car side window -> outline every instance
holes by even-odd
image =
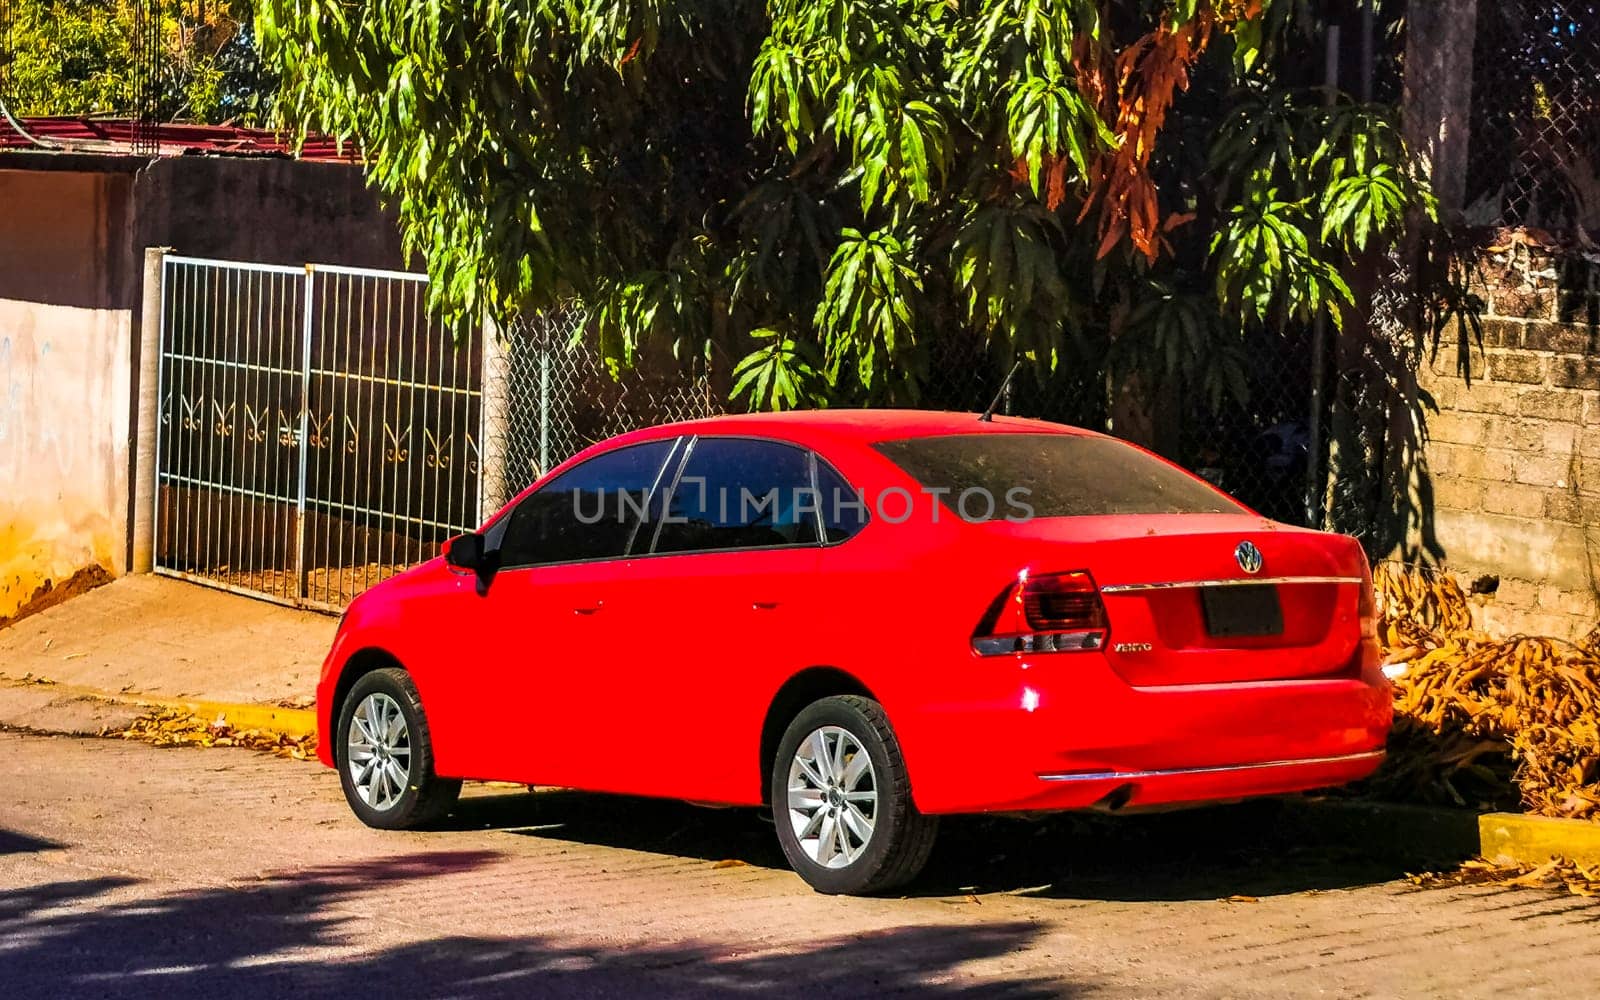
[[[816,495],[812,485],[812,454],[805,449],[785,443],[761,439],[703,437],[694,442],[676,483],[665,497],[653,550],[662,553],[777,547],[818,543]]]
[[[853,537],[868,521],[867,499],[825,460],[819,457],[816,464],[819,504],[823,524],[825,541],[830,544],[841,542]]]
[[[661,439],[600,454],[571,469],[528,496],[511,512],[500,547],[500,568],[507,569],[568,562],[623,557],[663,467],[676,441]]]

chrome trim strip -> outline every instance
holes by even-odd
[[[1256,577],[1246,578],[1108,585],[1099,588],[1102,594],[1114,594],[1147,591],[1211,587],[1273,585],[1323,584],[1359,584],[1364,581],[1358,577],[1322,576],[1281,576],[1277,577]]]
[[[1126,781],[1163,777],[1236,772],[1289,767],[1351,762],[1384,758],[1386,750],[1370,751],[1336,756],[1272,761],[1250,764],[1142,771],[1116,771],[1038,775],[1040,780],[1056,782],[1079,782],[1117,780]]]

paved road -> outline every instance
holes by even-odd
[[[971,821],[948,824],[933,866],[911,898],[862,900],[815,896],[779,865],[769,826],[752,814],[638,800],[474,787],[449,830],[390,835],[361,828],[348,814],[333,776],[316,766],[230,750],[157,749],[118,742],[0,734],[0,996],[408,996],[940,996],[1566,996],[1600,980],[1600,904],[1539,892],[1483,889],[1413,890],[1360,848],[1296,847],[1296,836],[1261,832],[1277,815],[1269,805],[1137,820]]]

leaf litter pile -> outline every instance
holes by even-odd
[[[1385,765],[1368,783],[1368,791],[1382,798],[1493,810],[1502,809],[1552,817],[1600,821],[1600,627],[1580,643],[1518,635],[1500,641],[1474,628],[1467,596],[1450,576],[1384,564],[1375,569],[1386,668],[1395,683],[1395,721]],[[1600,870],[1560,858],[1538,865],[1477,858],[1451,872],[1414,875],[1409,881],[1423,887],[1482,885],[1559,890],[1586,897],[1600,895]]]
[[[1464,862],[1460,868],[1452,872],[1415,875],[1409,877],[1410,883],[1426,889],[1466,885],[1488,885],[1511,888],[1526,888],[1560,890],[1575,896],[1600,897],[1600,869],[1584,866],[1567,859],[1553,859],[1541,865],[1507,864],[1481,859]]]
[[[178,746],[207,747],[242,747],[297,760],[311,759],[315,755],[316,745],[315,735],[295,737],[286,734],[257,729],[237,729],[228,724],[224,715],[209,721],[181,709],[158,708],[133,721],[127,729],[106,734],[163,747]]]
[[[1600,820],[1600,629],[1576,645],[1547,637],[1514,636],[1501,641],[1473,628],[1468,598],[1452,578],[1384,564],[1375,572],[1386,666],[1395,677],[1395,724],[1388,763],[1373,780],[1372,790],[1384,798],[1494,810],[1505,809],[1552,817]]]

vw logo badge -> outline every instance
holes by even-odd
[[[1263,568],[1263,557],[1261,551],[1251,542],[1246,540],[1239,543],[1235,550],[1234,555],[1239,566],[1246,574],[1257,574]]]

